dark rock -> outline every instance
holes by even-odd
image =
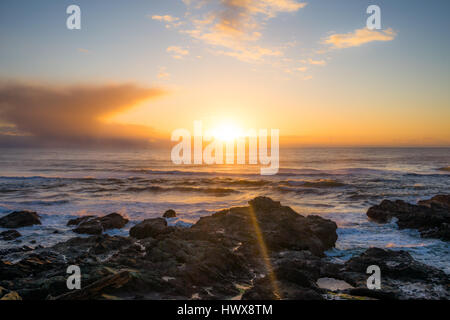
[[[414,260],[408,252],[404,251],[396,251],[377,248],[370,248],[359,256],[351,258],[345,265],[340,275],[346,281],[356,287],[361,288],[367,288],[366,285],[368,276],[365,272],[369,266],[374,265],[379,266],[381,273],[381,292],[369,296],[380,299],[446,299],[450,298],[450,294],[448,286],[450,282],[450,276],[440,270]],[[356,289],[350,292],[357,295],[362,294]]]
[[[102,233],[103,232],[103,228],[99,220],[97,219],[91,219],[85,221],[78,225],[78,227],[73,230],[76,233],[83,234],[98,235]]]
[[[417,203],[420,205],[431,207],[434,205],[438,205],[444,207],[448,209],[450,209],[450,195],[437,195],[428,200],[422,200]]]
[[[333,247],[337,238],[336,231],[337,227],[334,222],[317,216],[310,216],[306,218],[290,208],[268,198],[264,197],[258,197],[249,202],[250,206],[246,207],[237,207],[220,211],[210,216],[200,218],[198,222],[186,232],[206,240],[223,236],[232,239],[236,243],[241,243],[254,248],[271,251],[290,250],[308,250],[317,255],[322,255],[325,250]]]
[[[107,215],[100,218],[99,220],[104,230],[115,229],[120,229],[124,227],[129,221],[128,219],[122,217],[120,214],[116,213],[112,213]]]
[[[414,229],[418,229],[423,237],[439,238],[443,240],[450,240],[450,209],[445,204],[447,200],[446,196],[442,196],[437,198],[426,201],[423,205],[413,205],[400,200],[394,201],[384,200],[378,205],[371,207],[367,212],[367,216],[376,222],[383,223],[389,222],[394,217],[398,219],[397,224],[400,229],[409,228]]]
[[[15,238],[21,237],[21,234],[16,230],[9,230],[0,233],[0,239],[7,241],[17,239]]]
[[[173,218],[177,216],[175,211],[171,209],[170,209],[166,211],[163,215],[164,218]]]
[[[147,219],[139,223],[130,229],[130,236],[138,239],[142,239],[150,237],[155,237],[161,234],[169,233],[172,230],[167,227],[167,221],[163,218],[154,218],[152,219]]]
[[[96,218],[96,216],[90,215],[89,216],[85,216],[69,220],[67,224],[67,226],[78,225],[91,219]]]
[[[96,235],[101,234],[103,231],[111,229],[119,229],[123,227],[127,224],[129,220],[123,217],[117,213],[112,213],[102,217],[86,216],[70,220],[67,224],[68,226],[73,225],[78,225],[73,231],[77,233],[83,234],[87,234]]]
[[[448,276],[441,271],[417,262],[407,252],[376,249],[370,249],[358,257],[351,258],[346,264],[332,263],[323,258],[323,251],[333,246],[336,240],[336,225],[331,221],[315,216],[302,217],[290,208],[268,198],[261,197],[250,201],[250,206],[227,209],[201,219],[191,228],[170,228],[164,218],[147,219],[130,229],[130,237],[102,235],[74,238],[47,248],[43,248],[28,252],[17,252],[22,259],[16,263],[7,262],[4,255],[0,261],[0,286],[16,292],[25,300],[40,300],[53,297],[63,299],[190,299],[194,296],[204,299],[287,299],[318,300],[335,296],[345,299],[373,298],[378,299],[448,299]],[[81,291],[68,291],[65,282],[67,278],[66,269],[68,265],[79,265],[83,276]],[[380,265],[382,290],[368,290],[366,268],[373,264]],[[354,287],[346,290],[319,288],[316,281],[321,278],[331,278],[344,281]],[[102,227],[99,218],[78,221],[78,227],[93,221]]]
[[[41,223],[40,219],[36,212],[26,211],[15,211],[1,218],[0,219],[0,227],[7,228],[18,228],[35,225],[40,225]]]

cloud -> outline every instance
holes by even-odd
[[[342,48],[357,47],[362,45],[368,43],[376,41],[391,41],[395,38],[397,34],[391,28],[384,30],[370,30],[366,28],[362,28],[349,33],[343,34],[333,34],[326,38],[323,42],[326,44],[330,45],[334,48],[340,49]]]
[[[325,66],[326,65],[326,61],[324,60],[315,60],[310,58],[305,62],[311,65],[321,66]]]
[[[263,27],[267,20],[276,17],[279,13],[288,12],[295,12],[304,7],[307,3],[302,3],[295,0],[213,0],[209,1],[199,0],[184,1],[188,8],[188,12],[186,15],[185,28],[178,30],[182,33],[213,47],[215,53],[233,57],[245,62],[261,62],[268,57],[278,57],[283,55],[282,49],[266,47],[258,43],[262,36]]]
[[[182,47],[176,46],[171,46],[166,49],[166,51],[171,54],[172,54],[172,57],[176,59],[182,59],[184,55],[185,56],[189,54],[189,50],[186,49]]]
[[[147,17],[152,18],[150,19],[162,22],[166,22],[166,28],[177,27],[181,25],[182,23],[179,18],[171,16],[172,15],[149,15]]]
[[[166,67],[160,67],[159,70],[158,77],[157,75],[158,79],[166,79],[170,78],[170,72],[169,74],[166,70]]]
[[[170,23],[175,22],[179,20],[179,18],[171,16],[172,15],[153,15],[152,14],[151,19],[159,21],[169,22]]]
[[[123,112],[144,101],[155,98],[163,94],[164,90],[153,88],[144,88],[131,84],[92,86],[53,87],[24,84],[7,84],[0,86],[0,121],[6,124],[5,128],[9,128],[7,133],[3,130],[1,139],[12,138],[10,132],[14,132],[14,136],[31,137],[35,144],[58,145],[84,145],[109,143],[110,144],[122,143],[133,144],[146,144],[155,134],[149,127],[105,122],[105,119],[116,114]]]
[[[90,50],[83,48],[78,48],[77,51],[82,53],[86,54],[90,53]]]

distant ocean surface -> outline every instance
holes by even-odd
[[[101,215],[117,212],[127,216],[131,221],[124,230],[110,230],[109,234],[127,235],[129,228],[139,220],[152,217],[159,217],[168,209],[174,209],[178,216],[169,222],[174,225],[190,225],[201,217],[232,206],[244,205],[255,196],[264,195],[280,201],[303,215],[313,214],[334,220],[338,225],[338,240],[335,248],[327,252],[330,259],[345,260],[369,247],[378,247],[407,250],[418,260],[450,273],[450,244],[434,239],[422,239],[416,230],[399,230],[394,223],[382,225],[367,221],[366,212],[369,207],[385,199],[401,199],[412,203],[443,193],[450,193],[450,172],[440,169],[450,167],[450,148],[300,148],[280,150],[280,170],[276,176],[260,176],[260,165],[176,166],[170,162],[170,150],[119,152],[115,151],[27,149],[0,149],[0,217],[14,210],[36,210],[42,218],[43,225],[19,229],[23,236],[20,242],[0,241],[0,249],[26,245],[33,247],[37,245],[49,246],[72,237],[76,236],[66,224],[69,218],[88,214]]]

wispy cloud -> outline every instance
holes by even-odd
[[[322,66],[324,66],[328,63],[324,60],[315,60],[311,58],[310,58],[304,62],[307,63],[311,65]]]
[[[181,25],[182,23],[179,18],[169,15],[146,15],[153,20],[154,20],[167,23],[166,24],[166,28],[177,27]]]
[[[324,43],[331,46],[333,48],[339,49],[343,48],[356,47],[360,46],[364,44],[376,41],[393,41],[397,34],[394,30],[390,28],[385,30],[370,30],[366,28],[361,28],[349,33],[339,34],[333,34],[327,37],[323,42]]]
[[[82,53],[86,54],[90,53],[90,50],[83,48],[78,48],[77,51]]]
[[[169,22],[174,22],[179,20],[179,18],[171,16],[172,15],[153,15],[150,17],[154,20]]]
[[[166,67],[160,67],[159,70],[157,77],[162,80],[165,79],[169,79],[170,77],[170,73],[168,73]]]
[[[259,41],[262,37],[263,28],[266,21],[275,17],[280,13],[295,12],[306,6],[306,3],[298,2],[295,0],[213,0],[209,1],[199,0],[186,0],[184,1],[188,8],[188,12],[186,15],[185,27],[178,30],[183,33],[210,46],[215,53],[233,57],[245,62],[261,62],[268,57],[278,57],[283,55],[282,48],[273,48],[260,44]],[[155,20],[164,21],[169,22],[162,16],[155,16]],[[169,18],[173,22],[177,22]]]
[[[171,54],[173,58],[177,59],[181,59],[185,56],[189,54],[189,50],[185,48],[178,46],[171,46],[167,48],[166,51]]]

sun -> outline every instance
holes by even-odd
[[[220,140],[225,142],[229,142],[233,141],[238,138],[243,136],[243,132],[241,128],[239,128],[236,124],[227,122],[228,123],[223,123],[219,125],[212,130],[213,135],[215,139]]]

